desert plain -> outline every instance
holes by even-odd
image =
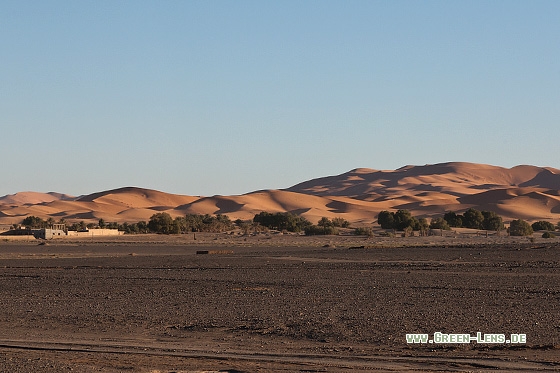
[[[306,236],[276,232],[243,235],[239,230],[232,232],[171,235],[127,235],[111,237],[71,238],[21,241],[2,238],[0,250],[0,371],[18,373],[75,372],[130,372],[153,373],[216,372],[476,372],[505,371],[509,372],[560,371],[560,238],[544,239],[540,231],[529,237],[508,237],[502,230],[501,234],[456,229],[427,237],[386,237],[378,230],[373,237],[353,236],[350,229],[337,236]],[[75,197],[59,193],[23,192],[0,197],[0,222],[5,231],[31,215],[50,220],[135,223],[163,211],[175,218],[187,214],[226,214],[232,219],[249,220],[262,211],[295,213],[314,223],[322,217],[341,217],[356,227],[377,227],[376,217],[380,210],[407,209],[416,217],[439,218],[447,211],[461,213],[470,208],[496,212],[508,225],[513,219],[544,220],[555,225],[560,221],[560,170],[548,167],[520,166],[509,168],[458,162],[420,166],[408,166],[392,171],[356,169],[343,174],[306,181],[286,189],[258,191],[236,196],[203,197],[171,194],[133,186]],[[477,337],[468,343],[407,343],[406,334],[426,334],[434,342],[436,332]],[[486,343],[484,337],[495,334],[511,342]],[[526,336],[524,343],[511,343],[513,334]]]
[[[34,242],[0,242],[0,372],[150,372],[345,372],[368,371],[391,372],[499,372],[560,371],[560,243],[558,239],[471,236],[467,237],[368,237],[348,236],[315,237],[281,234],[243,235],[200,233],[174,236],[153,235],[127,236],[89,240],[53,240],[42,246]],[[437,343],[409,344],[406,333],[427,333],[432,337],[434,333],[526,334],[526,343]]]

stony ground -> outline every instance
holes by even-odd
[[[493,240],[481,238],[468,241],[427,239],[378,241],[340,238],[308,241],[295,237],[228,238],[220,235],[176,240],[158,237],[89,242],[59,241],[40,246],[35,243],[0,243],[0,371],[7,372],[254,372],[449,371],[560,371],[560,245],[557,241]],[[406,344],[405,333],[439,333],[525,333],[527,344]],[[210,254],[196,254],[203,249]]]

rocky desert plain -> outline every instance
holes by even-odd
[[[408,209],[416,217],[436,218],[448,211],[462,212],[471,207],[498,213],[506,224],[514,219],[560,223],[560,170],[524,165],[510,169],[470,163],[446,163],[437,165],[409,166],[393,171],[357,169],[344,174],[306,181],[287,189],[258,191],[242,195],[206,197],[175,195],[147,189],[128,187],[77,197],[56,193],[22,192],[0,198],[0,224],[7,226],[21,222],[26,216],[67,220],[137,222],[162,211],[178,217],[187,214],[226,214],[232,219],[250,219],[260,211],[298,213],[314,223],[322,217],[343,217],[355,227],[368,226],[376,228],[373,237],[351,235],[351,231],[335,236],[310,236],[274,231],[245,235],[241,231],[171,235],[152,234],[22,241],[0,240],[0,372],[140,372],[144,373],[199,372],[485,372],[498,371],[517,372],[560,371],[560,239],[543,239],[540,231],[527,238],[458,229],[427,237],[383,236],[375,219],[380,210]],[[432,342],[409,343],[407,334],[427,334]],[[453,335],[472,336],[472,341],[450,344]]]

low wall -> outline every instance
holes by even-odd
[[[116,229],[91,229],[88,231],[82,232],[72,231],[68,231],[67,234],[68,237],[83,237],[104,236],[119,236],[124,234],[125,233]]]
[[[0,241],[36,241],[36,238],[32,235],[0,235]]]

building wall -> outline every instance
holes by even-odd
[[[103,229],[99,228],[101,229],[89,229],[89,231],[81,232],[73,231],[69,231],[68,230],[67,235],[73,237],[82,237],[103,236],[117,236],[122,235],[125,233],[120,231],[116,229]]]

